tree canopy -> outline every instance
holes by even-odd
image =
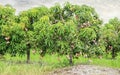
[[[91,7],[86,5],[80,5],[82,6],[77,5],[73,5],[67,2],[63,5],[65,6],[60,6],[60,4],[56,4],[56,5],[49,8],[48,8],[44,6],[32,8],[28,10],[20,12],[20,14],[16,15],[15,14],[15,10],[13,7],[9,6],[4,6],[0,5],[0,54],[5,55],[3,54],[8,53],[12,55],[10,56],[23,55],[27,54],[27,59],[29,63],[30,57],[30,51],[33,50],[38,51],[41,56],[43,56],[47,53],[50,54],[57,53],[60,55],[69,55],[70,59],[70,62],[72,62],[72,58],[73,58],[78,54],[83,56],[87,55],[87,57],[93,57],[91,56],[101,57],[105,54],[111,53],[112,58],[116,58],[118,51],[119,53],[120,27],[120,20],[117,18],[112,19],[107,23],[103,25],[102,21],[99,17],[94,8]]]

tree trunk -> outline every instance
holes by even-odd
[[[30,43],[27,43],[27,53],[26,51],[27,55],[27,61],[25,62],[30,63]]]
[[[72,65],[73,65],[73,55],[74,43],[71,42],[70,48],[71,47],[69,55],[69,64]]]
[[[116,50],[112,49],[112,59],[116,58],[115,57],[115,51]]]
[[[69,56],[69,64],[72,65],[73,65],[73,60],[72,53],[70,53]]]
[[[30,49],[27,49],[27,63],[30,63]]]

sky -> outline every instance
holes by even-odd
[[[84,4],[94,7],[96,11],[99,15],[101,19],[105,22],[106,22],[110,21],[108,20],[115,17],[118,17],[120,20],[120,0],[0,0],[0,4],[3,5],[9,4],[13,6],[16,10],[16,14],[17,14],[21,11],[29,9],[29,8],[39,6],[44,5],[48,7],[50,7],[54,5],[56,3],[60,3],[62,5],[66,2],[68,1],[69,2],[73,4],[83,5]]]

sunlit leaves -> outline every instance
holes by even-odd
[[[82,24],[88,22],[88,21],[93,25],[98,25],[102,23],[103,22],[99,19],[97,14],[95,10],[94,9],[94,8],[84,5],[80,6],[79,7],[77,6],[75,13],[76,18],[78,22],[78,24]]]
[[[79,35],[81,39],[88,41],[90,41],[96,38],[96,32],[91,28],[85,28],[80,30],[80,34]]]
[[[107,52],[109,50],[111,50],[112,58],[116,58],[114,57],[116,56],[118,51],[119,51],[120,47],[119,49],[119,32],[118,34],[119,30],[119,23],[120,23],[118,19],[116,18],[112,19],[111,19],[108,24],[104,24],[106,25],[102,27],[101,30],[102,30],[101,33],[102,37],[101,35],[101,40],[104,40],[104,44],[106,48]]]
[[[102,56],[108,48],[109,46],[115,49],[117,54],[118,50],[119,52],[119,47],[120,27],[120,20],[117,18],[111,19],[108,24],[102,25],[102,21],[100,20],[98,15],[94,9],[92,7],[84,5],[81,6],[77,5],[73,5],[68,2],[61,6],[60,4],[56,4],[56,5],[50,8],[48,8],[44,6],[39,7],[35,7],[25,11],[20,12],[16,17],[15,13],[15,9],[8,5],[9,6],[0,6],[0,54],[3,54],[7,52],[11,54],[11,55],[15,55],[18,54],[23,55],[25,54],[27,49],[31,50],[30,49],[38,50],[42,56],[47,53],[51,53],[50,54],[54,53],[63,54],[67,54],[71,53],[75,55],[81,53],[82,53],[83,57],[85,54],[89,56],[87,57],[96,56]],[[28,43],[30,46],[28,49],[27,45]]]
[[[11,23],[13,20],[14,22],[14,18],[15,16],[14,17],[15,13],[15,9],[11,7],[7,6],[0,6],[0,25],[5,25]]]

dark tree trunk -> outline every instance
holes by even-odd
[[[116,50],[112,49],[112,59],[116,58],[115,57],[115,51]]]
[[[73,65],[73,57],[71,52],[69,55],[69,64],[72,65]]]
[[[73,55],[74,43],[71,42],[70,48],[71,47],[69,55],[69,64],[72,65],[73,65]]]
[[[27,52],[27,63],[31,62],[30,61],[30,49],[28,49]]]
[[[27,53],[26,51],[27,55],[27,61],[25,62],[30,63],[30,43],[27,43]]]

